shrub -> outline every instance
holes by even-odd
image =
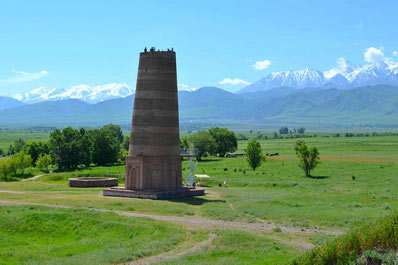
[[[50,155],[46,154],[41,154],[37,160],[36,163],[37,168],[45,172],[49,172],[48,167],[52,164],[52,160]]]

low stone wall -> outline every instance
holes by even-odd
[[[193,188],[183,187],[178,189],[170,190],[128,190],[119,186],[118,188],[111,188],[103,190],[103,196],[118,197],[136,198],[155,199],[166,199],[179,198],[195,196],[201,196],[205,195],[205,190],[202,188]]]
[[[116,178],[71,178],[68,180],[70,188],[71,187],[79,187],[83,188],[96,187],[111,187],[118,186],[118,179]]]

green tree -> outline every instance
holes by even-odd
[[[39,157],[36,162],[36,167],[45,172],[48,172],[48,169],[51,164],[52,164],[52,160],[50,155],[42,153]]]
[[[253,139],[254,140],[250,140],[245,151],[246,159],[248,162],[251,168],[254,170],[261,165],[262,162],[265,161],[265,158],[262,152],[261,146],[260,143]]]
[[[181,137],[180,140],[180,145],[179,143],[180,148],[190,148],[189,138],[187,137]]]
[[[120,144],[122,143],[124,138],[123,133],[120,126],[118,125],[113,124],[109,124],[105,126],[104,125],[103,129],[113,131],[117,137]]]
[[[92,154],[93,162],[97,165],[103,165],[111,163],[114,163],[118,161],[120,157],[120,146],[119,139],[115,132],[111,130],[104,128],[100,128],[102,129],[97,129],[92,131]]]
[[[300,127],[297,129],[297,133],[300,134],[305,134],[306,128],[302,127]]]
[[[91,145],[89,133],[85,129],[75,130],[71,127],[67,127],[61,131],[58,129],[54,130],[50,135],[50,141],[49,139],[50,149],[50,153],[54,161],[60,168],[64,168],[68,169],[77,167],[79,165],[83,164],[87,166],[89,165],[91,160],[90,147]]]
[[[130,140],[130,136],[124,136],[124,138],[122,144],[122,148],[127,151],[129,151]]]
[[[3,156],[4,156],[4,151],[1,147],[0,149],[0,157]]]
[[[23,149],[25,153],[31,156],[33,165],[35,166],[37,160],[41,154],[49,154],[49,147],[47,143],[46,142],[34,141],[30,141],[25,144],[24,149]]]
[[[3,180],[6,181],[8,180],[8,176],[11,172],[10,163],[9,164],[9,159],[0,159],[0,173],[4,174],[3,175]]]
[[[25,144],[25,141],[20,138],[19,139],[9,146],[8,153],[8,155],[12,155],[18,153],[22,151]]]
[[[217,144],[215,140],[212,136],[208,131],[199,131],[194,135],[192,136],[191,140],[194,146],[194,147],[198,149],[197,160],[200,161],[202,156],[206,154],[206,153],[213,154],[216,152],[217,148]]]
[[[32,165],[32,160],[31,156],[26,154],[22,151],[21,152],[14,154],[10,159],[15,161],[16,165],[16,168],[21,170],[22,171],[22,175],[24,175],[25,171],[25,169],[31,167]]]
[[[217,144],[216,154],[217,153],[218,153],[220,157],[224,157],[226,153],[231,152],[235,152],[237,149],[237,138],[235,135],[235,133],[225,128],[214,127],[210,129],[209,130],[209,131],[212,136],[215,140]]]
[[[91,132],[84,129],[85,128],[81,128],[79,129],[80,139],[80,155],[79,153],[80,160],[80,164],[84,164],[87,168],[89,166],[92,161],[92,152],[91,154],[92,141],[90,133]]]
[[[295,149],[296,153],[299,160],[299,167],[302,168],[305,173],[306,176],[309,177],[311,176],[311,172],[319,163],[319,153],[316,147],[308,148],[308,147],[303,140],[299,140],[296,142]]]
[[[289,132],[289,131],[288,127],[282,127],[279,129],[279,133],[282,134],[288,134]]]

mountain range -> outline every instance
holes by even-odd
[[[297,89],[310,88],[329,88],[346,89],[383,84],[397,86],[398,84],[398,63],[391,60],[387,60],[361,66],[350,63],[343,58],[339,58],[336,67],[327,71],[321,71],[312,69],[308,69],[297,71],[292,71],[274,72],[263,78],[239,90],[238,93],[245,93],[268,90],[274,88],[286,86]]]
[[[312,88],[306,88],[298,90],[290,87],[280,87],[258,92],[236,94],[214,87],[204,87],[193,92],[179,91],[180,120],[182,123],[211,122],[228,122],[237,124],[278,125],[302,126],[301,125],[328,127],[366,126],[375,127],[398,127],[398,87],[384,85],[362,87],[348,90]],[[29,125],[74,126],[99,125],[109,123],[130,124],[134,99],[134,95],[123,97],[92,104],[76,99],[70,99],[29,104],[22,104],[0,110],[0,124],[4,126],[24,126]]]
[[[322,71],[311,69],[307,69],[296,71],[292,71],[274,72],[263,78],[239,90],[237,94],[249,93],[283,87],[288,87],[296,89],[313,88],[320,88],[324,89],[335,88],[344,90],[367,86],[372,86],[382,84],[394,86],[398,86],[398,63],[390,59],[361,66],[350,63],[343,58],[339,58],[335,67],[326,71]],[[109,84],[96,86],[82,85],[78,85],[67,88],[59,88],[39,87],[27,93],[20,93],[11,96],[20,101],[28,104],[48,101],[72,99],[78,99],[88,103],[97,103],[106,100],[129,96],[133,94],[134,90],[130,85],[121,83],[111,83]]]
[[[36,103],[45,101],[49,101],[71,99],[78,99],[90,103],[97,103],[102,101],[111,99],[116,98],[125,97],[133,94],[134,90],[128,84],[114,83],[109,84],[96,86],[93,87],[88,85],[77,85],[66,89],[60,88],[39,87],[27,93],[21,93],[11,96],[16,99],[25,103]]]

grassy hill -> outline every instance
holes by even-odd
[[[314,249],[293,261],[292,265],[340,265],[353,264],[351,265],[372,264],[379,264],[392,265],[397,264],[397,259],[396,252],[398,248],[398,213],[395,213],[354,230],[343,236],[334,239],[326,244]]]

